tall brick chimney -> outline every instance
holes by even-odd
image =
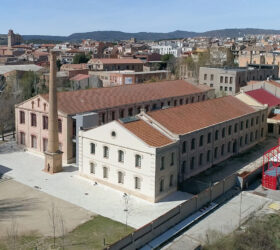
[[[49,88],[49,103],[48,126],[48,145],[47,150],[45,153],[45,166],[44,171],[52,174],[58,172],[62,171],[62,153],[59,149],[58,134],[58,124],[57,101],[56,78],[56,52],[51,50],[49,57],[50,65]]]

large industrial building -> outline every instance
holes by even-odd
[[[93,127],[118,119],[136,115],[143,109],[149,111],[163,108],[167,106],[176,106],[195,102],[204,101],[213,96],[213,90],[204,86],[195,86],[184,81],[167,81],[146,84],[126,85],[114,87],[103,88],[64,92],[57,93],[58,107],[58,112],[59,140],[60,148],[63,152],[63,161],[68,163],[75,162],[78,149],[78,139],[76,135],[80,128]],[[15,109],[16,127],[16,136],[18,144],[33,152],[41,154],[46,150],[48,139],[48,111],[49,105],[48,98],[48,94],[43,95],[38,95],[24,102],[17,105]]]
[[[266,137],[267,107],[252,107],[231,96],[219,98],[148,112],[143,111],[136,116],[117,120],[96,128],[81,130],[79,134],[79,171],[82,176],[152,202],[156,202],[173,192],[177,190],[178,184],[191,177],[219,163],[252,147]]]

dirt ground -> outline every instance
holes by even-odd
[[[32,188],[12,180],[5,180],[0,178],[0,237],[7,236],[7,231],[10,231],[12,227],[16,228],[19,234],[34,231],[36,231],[43,235],[48,236],[52,235],[53,230],[50,221],[50,215],[55,214],[56,218],[57,229],[56,236],[60,235],[59,224],[62,217],[63,219],[66,231],[67,232],[71,231],[79,225],[89,220],[94,214],[91,212],[72,204],[49,195],[36,189],[36,187]]]

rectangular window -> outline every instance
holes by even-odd
[[[203,163],[203,155],[204,154],[200,153],[199,158],[199,165],[202,165]]]
[[[162,178],[160,181],[160,192],[163,192],[164,190],[164,181]]]
[[[140,190],[141,188],[141,182],[139,177],[135,177],[135,189],[136,189]]]
[[[141,166],[141,156],[139,155],[135,155],[135,167],[136,167],[140,168]]]
[[[226,137],[225,136],[225,128],[223,128],[222,131],[222,138]]]
[[[212,73],[210,78],[212,82],[214,79],[214,75]]]
[[[128,110],[128,114],[129,116],[133,116],[133,108],[129,108]]]
[[[211,151],[209,149],[207,152],[207,162],[211,161],[210,160],[211,155]]]
[[[48,139],[47,138],[43,138],[43,150],[44,152],[47,151],[48,143]]]
[[[109,148],[106,146],[104,146],[103,149],[103,157],[105,158],[109,158]]]
[[[243,130],[244,122],[242,120],[240,123],[240,130]]]
[[[165,158],[163,155],[161,158],[161,165],[160,170],[163,170],[165,167]]]
[[[186,153],[186,141],[184,141],[182,145],[182,153]]]
[[[225,83],[228,83],[228,77],[225,77]]]
[[[119,116],[120,118],[124,118],[124,109],[120,110]]]
[[[207,80],[207,74],[204,74],[204,80]]]
[[[90,152],[91,154],[95,154],[95,144],[94,143],[90,143]]]
[[[90,172],[91,174],[95,174],[95,167],[94,163],[90,163]]]
[[[62,120],[60,119],[58,119],[58,132],[61,133],[62,133]]]
[[[233,82],[233,77],[230,77],[230,82],[228,83],[232,84]]]
[[[119,184],[123,184],[124,182],[124,176],[123,172],[119,171],[118,172],[118,182]]]
[[[207,143],[211,143],[211,132],[209,132],[207,138]]]
[[[223,83],[223,76],[220,76],[220,83]]]
[[[193,157],[191,157],[190,168],[193,169],[194,169],[194,164],[195,158]]]
[[[107,167],[103,167],[103,178],[108,178],[108,168]]]
[[[238,130],[238,126],[237,122],[234,126],[234,131],[236,134]]]
[[[46,130],[48,129],[48,117],[47,116],[43,116],[43,129]]]
[[[169,186],[172,187],[173,185],[173,177],[174,179],[173,175],[170,175],[170,177]]]
[[[174,155],[175,155],[173,151],[171,154],[171,158],[170,165],[173,166],[174,164]]]
[[[228,135],[231,135],[232,126],[230,125],[228,128]]]
[[[20,132],[20,143],[21,145],[25,145],[25,133],[24,132]]]
[[[36,127],[37,125],[36,114],[32,113],[31,114],[31,126]]]
[[[204,136],[202,134],[200,137],[199,145],[200,147],[203,146]]]
[[[111,114],[111,119],[114,120],[115,120],[115,111],[112,111]]]
[[[20,124],[25,124],[25,112],[24,111],[20,111]]]
[[[218,140],[219,136],[219,131],[217,129],[215,132],[215,140]]]
[[[191,142],[191,150],[194,150],[195,148],[195,138],[193,138]]]
[[[181,168],[181,172],[183,175],[186,171],[186,161],[183,161],[182,164]]]
[[[31,147],[33,148],[37,148],[37,137],[33,135],[31,135]]]
[[[122,150],[118,150],[118,162],[122,162],[123,164],[124,160],[124,152]]]
[[[214,158],[216,159],[218,155],[218,148],[217,146],[214,150]]]

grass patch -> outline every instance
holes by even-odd
[[[254,219],[246,225],[246,229],[242,231],[237,231],[227,236],[221,237],[216,241],[203,247],[203,250],[233,250],[237,249],[242,250],[271,250],[280,249],[280,214],[270,214],[258,219]]]
[[[44,237],[34,232],[16,237],[17,238],[8,238],[8,237],[0,239],[0,249],[3,250],[13,249],[16,244],[17,248],[14,249],[19,249],[25,250],[30,249],[63,249],[63,245],[65,249],[73,250],[104,249],[104,238],[106,246],[115,242],[119,240],[130,233],[134,231],[134,229],[130,227],[127,227],[123,224],[104,217],[98,215],[94,217],[90,220],[79,226],[72,231],[66,234],[64,238],[62,237],[56,237],[56,248],[53,247],[53,237]]]

